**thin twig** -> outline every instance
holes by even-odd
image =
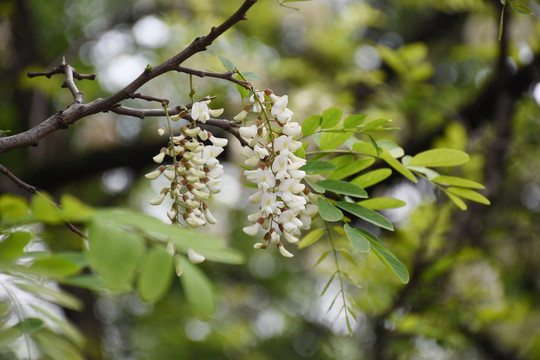
[[[158,102],[162,104],[165,103],[165,104],[169,104],[169,100],[167,99],[163,99],[145,95],[143,95],[139,93],[128,94],[128,98],[133,99],[142,99],[148,101],[153,101]]]
[[[236,73],[233,72],[219,73],[197,70],[180,66],[178,66],[176,70],[184,73],[194,75],[200,77],[210,77],[222,79],[230,81],[239,85],[249,90],[252,90],[253,86],[251,82],[243,81],[235,78],[232,76]]]
[[[20,187],[34,194],[37,190],[37,188],[33,186],[26,183],[20,179],[9,170],[4,165],[0,164],[0,172],[1,172],[13,181]]]
[[[64,72],[62,65],[58,65],[58,66],[49,71],[39,72],[28,72],[27,75],[30,78],[32,78],[40,76],[44,76],[50,79],[52,75],[57,74],[63,74]],[[73,69],[73,76],[75,79],[82,80],[95,80],[97,75],[93,73],[89,74],[81,74],[77,72],[77,71]]]
[[[74,81],[74,77],[73,74],[74,68],[64,62],[60,65],[63,67],[66,78],[66,79],[62,85],[62,87],[68,88],[72,94],[72,95],[74,99],[74,103],[78,104],[82,104],[84,99],[83,93],[78,89]]]

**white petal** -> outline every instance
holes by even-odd
[[[198,264],[204,262],[205,258],[204,256],[198,253],[194,250],[190,248],[189,250],[188,248],[188,259],[194,264]]]
[[[281,255],[285,257],[289,258],[293,257],[293,254],[292,254],[285,249],[283,245],[278,245],[278,248]]]

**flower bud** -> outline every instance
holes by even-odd
[[[190,248],[189,250],[188,248],[188,259],[194,264],[198,264],[204,262],[205,258],[204,256],[198,253],[194,250]]]
[[[280,254],[284,257],[290,258],[293,257],[293,254],[292,254],[285,249],[282,243],[278,243],[278,247]]]

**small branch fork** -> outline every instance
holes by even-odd
[[[84,103],[83,95],[75,84],[74,79],[95,79],[95,74],[80,74],[63,60],[61,64],[47,72],[34,72],[28,73],[28,77],[45,76],[49,78],[56,74],[65,74],[66,79],[62,86],[69,89],[75,101],[65,110],[51,116],[39,124],[21,133],[10,136],[0,137],[0,154],[9,151],[20,148],[37,145],[41,139],[58,130],[67,128],[78,120],[97,113],[111,111],[116,113],[130,109],[118,105],[121,101],[131,98],[137,98],[149,101],[158,101],[162,103],[166,100],[143,95],[136,92],[139,88],[153,79],[169,71],[178,71],[202,77],[206,76],[224,79],[250,89],[251,84],[234,78],[232,73],[213,73],[186,68],[179,66],[185,61],[197,53],[202,52],[227,30],[239,22],[245,20],[247,12],[258,0],[245,0],[235,13],[217,27],[212,27],[209,33],[205,36],[196,38],[192,43],[174,56],[162,63],[154,67],[148,67],[134,80],[124,88],[109,97],[96,99],[88,103]],[[230,132],[238,138],[230,121],[220,120],[219,126]],[[138,110],[137,117],[146,116],[152,110]]]

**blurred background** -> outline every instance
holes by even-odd
[[[348,336],[343,314],[326,310],[339,289],[332,286],[320,296],[335,267],[330,261],[314,266],[320,254],[331,248],[325,240],[305,250],[293,249],[294,259],[283,259],[274,250],[255,251],[252,239],[242,233],[249,190],[242,186],[239,145],[233,137],[222,161],[225,167],[225,190],[213,199],[212,209],[219,223],[205,230],[225,237],[230,245],[246,254],[245,266],[203,265],[219,294],[218,311],[213,319],[199,319],[186,304],[179,282],[166,298],[153,305],[143,303],[136,295],[115,296],[82,292],[86,310],[66,313],[87,337],[86,358],[91,359],[391,359],[540,359],[540,21],[539,1],[523,1],[536,15],[519,14],[507,5],[500,42],[498,38],[502,3],[498,0],[324,0],[287,3],[298,9],[281,6],[277,1],[261,0],[249,11],[247,19],[218,39],[210,48],[182,65],[202,70],[225,71],[217,55],[231,59],[240,70],[259,73],[255,88],[272,88],[277,95],[289,94],[289,106],[298,122],[331,106],[341,107],[346,114],[365,113],[371,118],[388,117],[402,130],[386,134],[412,155],[432,147],[448,147],[470,152],[471,160],[458,175],[483,183],[492,206],[472,205],[463,213],[427,184],[413,184],[393,175],[368,190],[370,194],[392,196],[408,202],[406,207],[384,213],[397,224],[397,232],[378,234],[408,268],[412,279],[404,286],[371,254],[356,255],[356,265],[349,264],[350,283],[346,285],[358,308],[353,336]],[[0,129],[21,132],[62,110],[73,101],[60,76],[27,79],[26,72],[49,70],[64,59],[82,73],[97,73],[97,80],[76,82],[87,101],[113,94],[139,75],[147,65],[159,64],[223,21],[242,3],[238,0],[48,0],[4,0],[0,4]],[[2,154],[0,161],[21,179],[55,196],[71,193],[92,206],[128,206],[163,218],[167,209],[146,205],[160,188],[142,176],[154,168],[152,158],[164,144],[155,130],[165,124],[158,118],[141,119],[104,113],[81,120],[67,130],[58,131],[40,142],[39,146]],[[197,98],[216,95],[212,108],[225,107],[223,118],[233,118],[243,107],[235,85],[215,79],[194,79]],[[189,104],[189,77],[171,72],[140,88],[142,94],[169,99],[172,105]],[[61,228],[48,231],[56,246],[66,246],[73,234]],[[0,192],[30,196],[5,177],[0,176]],[[122,104],[132,107],[160,107],[134,99]]]

